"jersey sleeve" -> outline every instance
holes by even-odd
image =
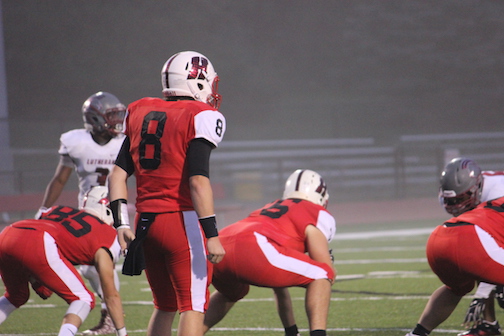
[[[226,121],[223,115],[219,111],[213,110],[205,110],[195,115],[194,119],[195,129],[195,138],[203,138],[210,142],[216,147],[221,142],[225,132],[226,128]]]
[[[335,235],[336,231],[336,222],[334,217],[328,212],[324,210],[320,210],[318,215],[316,227],[321,231],[327,239],[328,242],[331,242]]]
[[[61,155],[67,155],[72,156],[72,151],[76,148],[78,148],[82,141],[86,140],[83,138],[87,136],[87,131],[84,129],[76,129],[63,133],[60,137],[60,146],[58,152]]]
[[[483,186],[481,198],[481,202],[485,202],[491,200],[504,196],[504,172],[500,171],[483,171]]]
[[[58,152],[60,155],[64,155],[68,156],[69,154],[69,150],[67,146],[68,136],[68,135],[69,134],[65,133],[60,136],[60,146]]]
[[[134,173],[135,169],[134,167],[134,163],[129,150],[130,150],[130,142],[129,137],[126,136],[123,142],[119,152],[116,159],[115,164],[127,172],[128,176],[130,176]]]
[[[112,256],[114,264],[118,263],[121,255],[121,249],[118,239],[114,239],[112,245],[108,248]]]

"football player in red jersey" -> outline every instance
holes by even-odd
[[[449,213],[456,216],[475,207],[480,203],[484,202],[504,196],[504,171],[483,171],[475,161],[468,158],[458,157],[450,161],[445,167],[442,174],[439,198],[445,209]],[[494,298],[496,289],[496,285],[480,282],[468,309],[464,321],[464,325],[470,329],[459,334],[459,336],[484,336],[501,335],[500,325],[496,319]],[[498,298],[499,305],[502,305],[502,299]],[[502,290],[502,285],[498,287]]]
[[[5,228],[0,235],[0,273],[6,289],[4,294],[0,299],[0,324],[15,310],[27,302],[30,294],[29,282],[40,296],[45,299],[54,292],[69,304],[59,331],[59,336],[73,336],[95,305],[95,295],[86,288],[83,280],[73,265],[92,265],[97,269],[103,289],[103,298],[107,305],[118,336],[123,336],[127,334],[125,326],[121,299],[114,283],[114,264],[121,254],[116,231],[111,225],[113,220],[111,211],[108,207],[107,187],[94,187],[84,198],[83,211],[65,206],[55,206],[45,211],[39,219],[30,219],[19,221]]]
[[[109,172],[111,171],[120,148],[125,137],[122,133],[122,129],[126,108],[115,95],[107,92],[100,91],[88,97],[82,107],[82,116],[84,123],[84,128],[71,130],[62,134],[60,138],[60,147],[58,151],[60,159],[53,177],[47,186],[40,209],[35,216],[37,220],[43,211],[55,204],[74,170],[77,174],[79,186],[78,206],[82,207],[84,194],[94,186],[105,186]],[[84,335],[102,335],[114,332],[114,327],[107,311],[105,303],[101,301],[101,319],[97,325],[83,332]],[[103,296],[98,275],[94,267],[83,265],[79,268],[83,276],[88,279],[93,289],[99,297]],[[119,279],[116,273],[115,278],[116,286],[119,290]]]
[[[502,182],[500,173],[487,171],[483,172],[475,162],[466,158],[456,158],[446,166],[441,176],[440,198],[447,212],[455,216],[434,230],[427,243],[427,257],[432,270],[444,284],[432,294],[415,328],[406,336],[425,336],[450,316],[462,297],[473,289],[476,282],[481,282],[476,295],[483,291],[483,287],[492,287],[483,297],[488,297],[494,285],[504,285],[504,201],[504,197],[495,198],[502,195]],[[483,298],[473,301],[466,315],[466,323],[478,322],[482,313],[487,320],[489,313],[494,321],[484,321],[470,330],[458,335],[500,335],[501,332],[493,311],[483,313],[484,304],[488,299]],[[493,304],[493,295],[489,301]]]
[[[208,58],[198,52],[184,51],[174,55],[167,60],[161,71],[164,99],[154,98],[143,98],[128,105],[125,127],[126,138],[109,179],[111,206],[114,213],[114,224],[117,228],[121,247],[128,250],[122,272],[129,275],[140,274],[145,265],[146,275],[153,293],[154,309],[147,330],[147,335],[171,335],[171,328],[176,312],[180,312],[178,335],[198,336],[203,334],[203,319],[208,303],[209,292],[208,288],[212,273],[212,263],[218,263],[223,259],[225,252],[219,240],[215,216],[212,190],[209,177],[209,160],[211,151],[221,142],[226,128],[225,117],[218,111],[220,96],[217,92],[218,76]],[[127,221],[127,178],[135,174],[137,197],[136,235],[131,231]]]
[[[329,195],[325,183],[318,173],[312,170],[295,170],[287,180],[283,198],[275,201],[253,212],[246,218],[224,228],[220,232],[221,241],[226,251],[226,258],[214,267],[213,284],[216,290],[211,296],[210,303],[205,319],[205,332],[221,320],[237,301],[245,297],[249,290],[250,285],[273,288],[277,302],[278,311],[287,336],[296,336],[298,332],[287,287],[297,286],[306,288],[306,312],[309,320],[310,336],[325,336],[331,292],[331,286],[335,279],[335,272],[328,246],[336,231],[335,219],[326,209]]]

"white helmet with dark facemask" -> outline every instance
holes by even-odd
[[[83,199],[83,203],[82,210],[83,210],[99,218],[104,222],[109,225],[113,225],[113,219],[112,212],[109,206],[108,188],[104,186],[94,186],[86,193]]]
[[[84,103],[82,107],[83,119],[85,128],[93,134],[98,134],[108,132],[113,138],[123,131],[123,124],[126,111],[126,107],[121,103],[117,97],[109,93],[100,91],[90,96]]]
[[[461,157],[462,158],[455,158],[446,165],[441,175],[439,195],[440,202],[448,213],[457,216],[477,206],[480,202],[483,185],[483,178],[481,169],[476,162],[470,159]]]
[[[218,110],[221,101],[221,97],[218,93],[218,84],[219,78],[212,64],[207,57],[197,52],[191,51],[185,51],[176,54],[169,58],[165,63],[161,71],[163,94],[166,97],[189,97],[208,104]]]
[[[326,184],[319,174],[311,170],[298,169],[290,175],[286,182],[283,197],[283,199],[294,198],[303,199],[322,206],[327,207],[329,195]]]

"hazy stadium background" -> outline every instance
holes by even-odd
[[[284,180],[293,169],[300,167],[318,170],[329,182],[332,200],[398,201],[406,199],[429,199],[428,210],[440,211],[435,198],[439,171],[448,158],[455,155],[468,155],[478,160],[484,169],[504,169],[504,139],[502,109],[504,98],[504,2],[487,0],[299,1],[278,0],[274,1],[123,1],[3,0],[2,9],[7,100],[0,100],[2,134],[0,138],[0,195],[37,196],[36,206],[56,167],[60,133],[82,126],[80,107],[88,96],[100,90],[112,92],[126,104],[145,96],[161,96],[160,68],[174,52],[197,49],[211,59],[221,79],[219,90],[223,97],[221,111],[226,115],[228,128],[222,146],[213,153],[212,179],[221,211],[240,210],[243,204],[259,204],[279,196]],[[70,193],[77,189],[75,175],[66,187]]]

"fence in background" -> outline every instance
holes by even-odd
[[[475,133],[404,136],[400,137],[397,144],[384,146],[376,143],[373,138],[330,139],[259,141],[225,141],[211,155],[211,178],[217,202],[222,204],[265,203],[281,196],[286,178],[297,168],[307,168],[319,172],[327,182],[331,199],[335,201],[380,200],[433,196],[437,194],[439,174],[447,161],[455,156],[465,156],[475,159],[484,170],[504,170],[504,133]],[[58,161],[57,149],[13,149],[15,171],[0,175],[0,183],[8,183],[10,188],[4,188],[0,194],[7,195],[40,194],[40,198],[53,174]],[[77,182],[74,173],[65,189],[76,190]],[[0,212],[8,211],[0,203]],[[5,193],[7,189],[15,192]]]

